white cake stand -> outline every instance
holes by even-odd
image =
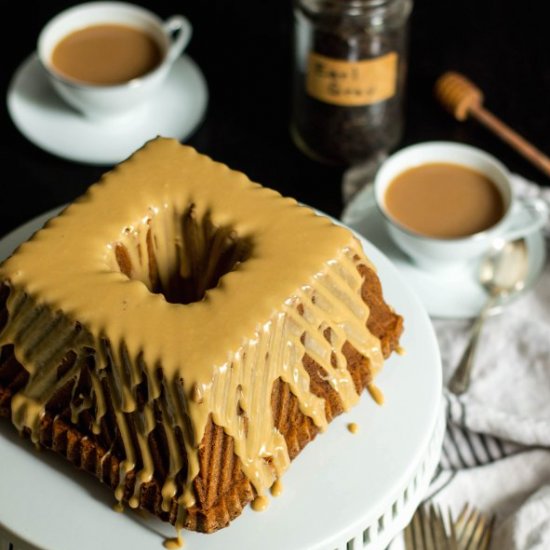
[[[229,527],[211,535],[184,533],[185,548],[191,550],[356,550],[360,549],[377,550],[385,548],[410,520],[415,509],[422,499],[439,459],[444,429],[441,393],[441,366],[438,348],[430,321],[422,305],[392,264],[372,245],[361,239],[366,253],[377,267],[386,298],[405,319],[405,332],[401,340],[407,355],[391,357],[376,382],[386,395],[386,403],[380,408],[365,394],[357,406],[334,421],[326,432],[305,448],[283,477],[284,491],[263,513],[255,513],[249,507]],[[100,548],[141,550],[162,549],[162,538],[175,535],[169,525],[133,512],[118,514],[112,511],[113,498],[111,492],[89,476],[79,472],[52,453],[44,452],[38,456],[30,444],[21,440],[7,422],[0,422],[0,550],[26,550],[33,548],[52,550],[96,550]],[[0,259],[9,254],[18,243],[25,239],[53,213],[49,213],[32,221],[0,241]],[[345,427],[352,420],[361,426],[358,434],[352,435]]]

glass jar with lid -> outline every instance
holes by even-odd
[[[291,133],[294,140],[300,149],[313,158],[334,164],[351,165],[365,162],[393,148],[400,140],[403,127],[403,96],[406,72],[407,36],[407,24],[413,0],[294,0],[295,20],[294,69]]]

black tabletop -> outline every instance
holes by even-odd
[[[210,99],[205,119],[197,131],[186,142],[212,157],[246,173],[250,178],[336,216],[340,214],[342,168],[328,167],[306,158],[292,143],[289,132],[293,14],[290,0],[239,1],[205,0],[178,3],[159,0],[138,3],[150,8],[163,18],[178,12],[186,15],[194,25],[194,36],[186,52],[201,66],[208,82]],[[474,121],[456,122],[433,100],[433,82],[444,70],[453,69],[465,73],[484,90],[486,107],[544,151],[550,153],[550,34],[547,28],[548,7],[542,2],[526,2],[521,5],[509,0],[423,0],[416,2],[411,18],[408,84],[406,98],[406,126],[404,136],[398,147],[425,140],[454,140],[480,147],[501,159],[511,170],[543,185],[550,186],[550,180]],[[0,205],[0,236],[38,214],[76,198],[108,168],[75,163],[50,155],[31,144],[12,123],[4,100],[2,154],[4,172]],[[12,75],[19,65],[34,49],[40,28],[56,13],[76,2],[51,0],[47,2],[11,2],[2,8],[4,25],[13,25],[14,33],[10,39],[4,38],[2,88],[5,98]]]

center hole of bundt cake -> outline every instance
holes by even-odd
[[[192,204],[181,217],[175,218],[175,231],[167,230],[166,221],[157,216],[148,218],[137,228],[129,227],[124,230],[125,237],[115,243],[113,247],[118,267],[129,279],[142,281],[152,293],[162,294],[169,303],[188,304],[200,301],[209,289],[215,288],[225,274],[236,270],[250,255],[252,244],[250,239],[239,237],[233,227],[214,224],[209,211],[200,218],[197,214],[195,208]]]

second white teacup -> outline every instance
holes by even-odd
[[[188,20],[182,15],[174,15],[164,22],[151,12],[141,7],[123,2],[91,2],[72,7],[60,13],[47,23],[38,37],[38,56],[46,70],[53,87],[66,102],[88,117],[95,119],[109,120],[130,114],[154,95],[165,80],[175,60],[179,57],[191,38],[192,28]],[[72,78],[61,72],[53,63],[53,53],[57,45],[72,33],[97,25],[118,25],[130,27],[149,35],[159,47],[160,53],[159,63],[145,74],[121,83],[113,84],[99,84]]]
[[[546,223],[548,216],[548,208],[543,200],[532,198],[519,198],[514,195],[511,185],[510,174],[503,164],[489,154],[473,147],[451,142],[427,142],[405,148],[390,156],[379,169],[374,182],[376,203],[384,218],[389,234],[398,246],[419,265],[427,269],[445,268],[477,258],[487,251],[497,239],[512,240],[526,236],[539,229]],[[468,168],[481,173],[494,183],[502,199],[503,213],[495,224],[482,231],[454,238],[433,237],[413,231],[398,220],[387,210],[386,193],[391,183],[398,177],[410,169],[436,163],[456,165]]]

